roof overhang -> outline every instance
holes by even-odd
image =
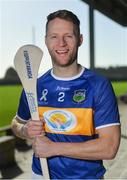
[[[95,9],[102,13],[114,21],[115,21],[121,25],[123,26],[127,26],[127,0],[80,0],[90,5]]]

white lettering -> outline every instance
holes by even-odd
[[[59,95],[58,101],[60,102],[64,102],[65,93],[64,92],[60,92]]]

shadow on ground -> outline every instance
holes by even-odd
[[[16,163],[12,165],[12,166],[4,168],[0,168],[2,178],[1,176],[1,179],[11,179],[17,176],[18,176],[23,173],[23,172],[17,164]]]
[[[15,178],[19,176],[23,173],[25,172],[20,168],[20,167],[16,161],[17,160],[13,160],[15,161],[7,166],[0,167],[0,179],[11,179]],[[22,152],[24,153],[30,150],[31,149],[31,145],[29,145],[25,143],[23,144],[16,144],[16,148],[18,152]]]

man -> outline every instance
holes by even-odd
[[[35,174],[35,178],[42,174],[43,169],[41,170],[39,158],[47,158],[50,176],[51,179],[98,179],[102,178],[106,170],[105,169],[102,162],[103,159],[113,159],[117,152],[120,141],[120,129],[119,114],[114,93],[110,83],[106,78],[100,76],[78,64],[78,48],[82,43],[83,37],[80,33],[80,22],[76,15],[69,11],[65,10],[60,10],[50,14],[47,18],[45,42],[51,57],[53,68],[47,72],[38,79],[37,89],[38,97],[38,108],[40,117],[40,121],[35,121],[31,119],[24,91],[22,94],[17,114],[12,123],[12,128],[16,135],[22,138],[33,138],[33,148],[34,152],[32,169]]]

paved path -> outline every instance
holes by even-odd
[[[119,150],[115,159],[113,160],[104,161],[105,166],[107,170],[107,172],[105,175],[105,179],[127,179],[127,157],[127,104],[122,104],[120,101],[119,106],[121,120],[122,134],[121,138],[121,142]],[[7,169],[5,169],[1,172],[0,173],[0,178],[13,179],[28,179],[26,180],[31,179],[31,163],[32,155],[32,151],[31,149],[26,151],[21,151],[15,150],[15,156],[17,164],[15,167],[11,167]]]
[[[115,159],[113,160],[108,161],[104,161],[105,166],[107,169],[107,173],[105,174],[105,178],[110,179],[127,179],[127,104],[122,104],[124,103],[119,102],[119,107],[121,123],[121,140],[120,147],[117,154]]]

